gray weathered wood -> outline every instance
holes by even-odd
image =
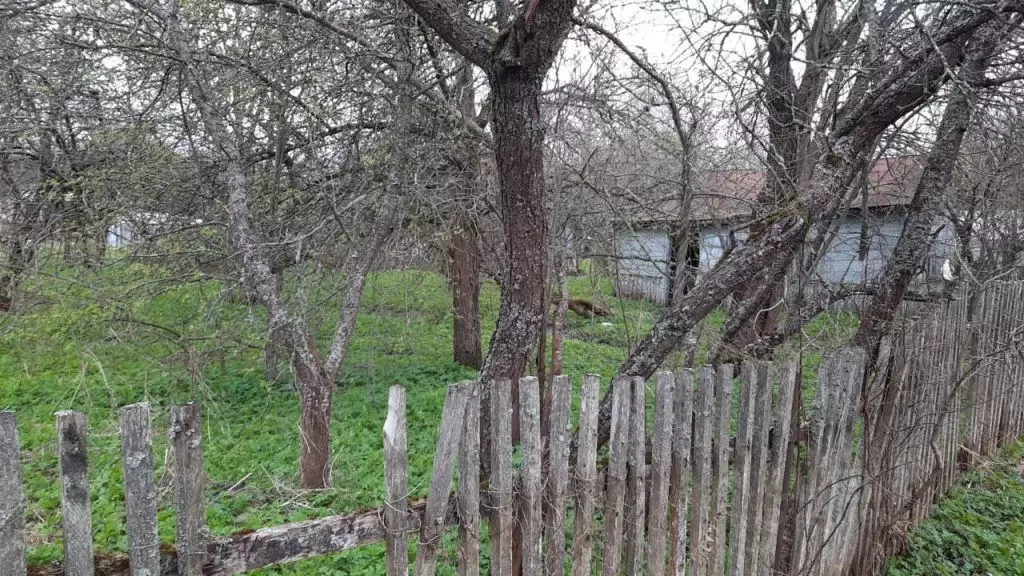
[[[692,463],[691,459],[693,414],[693,370],[685,369],[676,375],[673,438],[673,446],[670,495],[669,520],[669,536],[670,540],[669,559],[669,572],[674,576],[683,576],[685,571],[690,485],[692,474]]]
[[[711,436],[713,425],[712,408],[715,373],[711,367],[701,367],[700,372],[700,380],[695,409],[693,457],[694,466],[691,501],[692,510],[689,531],[691,541],[689,574],[693,576],[705,576],[709,558],[708,533],[711,492]]]
[[[194,402],[172,407],[169,435],[174,455],[174,475],[177,528],[176,545],[181,576],[201,576],[206,557],[206,512],[204,498],[205,479],[202,446],[202,432],[199,408]]]
[[[675,378],[671,372],[659,372],[656,376],[657,385],[655,399],[654,431],[652,440],[650,501],[648,513],[648,544],[647,573],[651,576],[661,576],[665,573],[666,550],[666,516],[668,509],[669,481],[672,457],[672,445],[674,417],[674,398]]]
[[[602,573],[606,576],[615,576],[619,574],[622,561],[623,511],[626,492],[626,481],[629,431],[631,419],[631,383],[629,378],[621,377],[613,382],[613,394],[612,417],[609,444],[609,461],[606,472],[606,500],[603,518],[604,530],[604,563]]]
[[[733,494],[733,504],[731,522],[732,533],[730,538],[728,555],[730,560],[729,576],[744,576],[746,567],[744,561],[746,531],[750,485],[749,485],[751,429],[751,424],[757,377],[756,371],[751,363],[747,362],[743,366],[741,372],[742,387],[739,413],[737,419],[737,426],[734,459],[736,473]]]
[[[87,453],[86,446],[86,421],[83,413],[75,411],[61,411],[56,413],[63,521],[64,557],[63,565],[66,576],[92,576],[94,569],[93,560],[92,529],[89,494]]]
[[[203,572],[205,576],[226,576],[289,563],[361,547],[384,541],[387,534],[382,519],[387,510],[382,507],[355,515],[333,516],[262,529],[246,534],[218,539],[210,542],[207,548],[209,560]],[[421,502],[409,506],[410,530],[415,530],[420,523],[427,503]],[[162,576],[180,576],[177,565],[165,560]],[[446,526],[455,526],[459,521],[455,506],[450,506],[447,513]]]
[[[644,541],[646,518],[645,504],[646,454],[646,383],[642,377],[633,377],[631,382],[632,386],[631,413],[630,419],[627,494],[626,499],[626,537],[625,554],[626,562],[625,571],[628,576],[642,574],[644,559]]]
[[[573,576],[590,576],[593,544],[594,520],[594,513],[597,485],[597,470],[596,466],[597,448],[597,427],[598,419],[600,378],[595,375],[586,375],[583,382],[579,423],[579,435],[575,473],[576,509],[572,552],[573,562]]]
[[[499,380],[492,383],[490,399],[491,451],[492,462],[489,481],[491,510],[490,514],[489,531],[491,542],[490,564],[493,576],[512,576],[512,531],[513,527],[512,452],[511,425],[512,414],[511,399],[511,382],[507,380]]]
[[[480,571],[481,524],[479,491],[480,449],[479,421],[480,417],[480,388],[476,383],[466,405],[463,434],[460,442],[459,465],[459,480],[457,492],[459,517],[459,535],[460,543],[458,563],[459,567],[459,576],[478,576]]]
[[[25,501],[23,491],[20,458],[20,448],[15,413],[7,411],[0,411],[0,571],[11,576],[23,576],[26,572],[25,553],[24,512]]]
[[[568,484],[571,395],[571,382],[569,376],[554,376],[552,384],[552,404],[549,417],[549,457],[547,481],[547,512],[544,519],[545,531],[545,573],[551,576],[564,574],[565,552],[566,503]]]
[[[436,562],[442,533],[444,529],[458,449],[464,424],[463,420],[467,399],[471,392],[472,383],[464,382],[448,387],[436,444],[433,470],[426,508],[420,528],[419,544],[416,556],[415,576],[433,576],[436,570]]]
[[[522,535],[522,570],[524,574],[542,574],[543,567],[542,545],[543,541],[542,498],[542,455],[543,450],[540,426],[540,396],[538,379],[534,377],[525,377],[520,380],[520,403],[522,470],[522,486],[521,497],[522,517],[521,521]]]
[[[150,411],[148,403],[140,403],[123,407],[120,411],[120,421],[125,491],[126,524],[129,547],[130,567],[132,576],[157,576],[160,571],[160,559],[157,510],[157,495],[155,486]]]
[[[770,365],[764,362],[756,364],[757,380],[755,401],[752,412],[754,417],[752,430],[748,500],[748,513],[747,530],[744,542],[745,548],[743,564],[748,573],[755,574],[761,569],[758,552],[763,514],[763,505],[767,476],[765,470],[767,461],[773,379]]]
[[[395,385],[389,389],[388,411],[383,428],[384,466],[385,484],[384,525],[385,529],[386,569],[388,576],[404,576],[408,573],[407,506],[408,484],[407,426],[406,415],[406,394],[403,386]]]
[[[726,568],[725,558],[728,515],[727,507],[728,497],[730,429],[732,400],[732,385],[734,366],[730,364],[722,364],[717,370],[715,388],[715,431],[713,467],[713,501],[710,563],[708,573],[714,576],[723,576]]]
[[[778,537],[786,454],[788,447],[793,398],[796,383],[798,366],[793,362],[789,362],[783,368],[778,396],[774,411],[776,418],[774,425],[775,434],[771,449],[769,476],[766,485],[767,491],[764,503],[765,528],[760,533],[760,547],[764,552],[765,561],[758,573],[766,576],[770,575],[773,567]]]

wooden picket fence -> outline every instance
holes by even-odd
[[[934,501],[951,487],[966,461],[986,455],[1024,434],[1024,363],[1020,362],[1024,317],[1024,284],[1006,283],[925,314],[888,341],[882,352],[887,370],[865,379],[863,352],[842,349],[823,358],[815,387],[800,386],[797,364],[745,363],[737,379],[733,366],[658,373],[652,381],[623,377],[612,382],[611,440],[599,459],[597,442],[600,378],[583,377],[578,419],[572,422],[573,386],[568,377],[554,377],[543,407],[537,379],[527,377],[518,383],[520,444],[512,446],[512,383],[500,381],[491,387],[490,477],[481,490],[480,395],[475,382],[450,385],[439,426],[429,491],[424,502],[409,502],[405,389],[392,386],[383,426],[386,503],[376,510],[272,527],[230,537],[210,538],[206,531],[201,424],[197,405],[173,406],[170,425],[177,531],[174,553],[161,552],[156,529],[157,509],[149,406],[142,404],[123,407],[121,417],[129,557],[132,575],[227,575],[308,558],[384,541],[381,573],[409,574],[409,543],[415,543],[413,573],[430,576],[443,564],[463,575],[478,575],[486,562],[492,574],[625,574],[727,576],[783,574],[821,576],[877,573],[886,553],[899,552],[897,533],[921,521]],[[66,575],[93,575],[84,416],[76,412],[57,413]],[[0,574],[25,575],[24,512],[15,417],[0,412]],[[443,534],[457,526],[456,554],[444,554]]]

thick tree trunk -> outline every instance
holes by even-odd
[[[479,245],[476,228],[470,216],[464,212],[460,212],[456,219],[450,252],[451,284],[454,315],[453,345],[454,359],[459,364],[478,369],[482,366],[482,355],[479,313],[480,265]]]
[[[330,426],[332,406],[333,381],[320,371],[318,366],[309,366],[296,359],[295,365],[300,381],[301,414],[300,425],[301,442],[300,459],[300,485],[304,488],[321,488],[330,485],[331,468],[330,447],[331,430]]]
[[[544,200],[545,193],[543,159],[544,127],[540,116],[539,97],[543,74],[523,68],[506,68],[492,74],[490,81],[493,98],[495,153],[501,187],[502,218],[507,264],[503,280],[498,320],[480,377],[483,387],[482,406],[489,406],[489,388],[497,379],[508,379],[512,384],[513,412],[513,439],[518,439],[518,379],[524,375],[530,353],[536,343],[544,305],[545,269],[547,241],[547,222]],[[487,411],[483,411],[481,417],[482,446],[487,453],[490,424]]]

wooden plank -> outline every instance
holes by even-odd
[[[419,544],[416,556],[415,572],[416,576],[433,576],[436,570],[437,557],[442,533],[444,529],[458,449],[464,424],[463,420],[467,400],[472,391],[472,383],[464,382],[448,387],[436,444],[434,463],[427,503],[419,533]]]
[[[389,388],[388,410],[383,429],[383,439],[385,486],[384,523],[385,529],[386,569],[388,576],[404,576],[408,574],[407,507],[408,483],[407,429],[406,410],[406,394],[403,386],[395,385]]]
[[[385,506],[355,515],[333,516],[262,529],[246,534],[218,539],[210,542],[207,548],[208,561],[202,573],[206,576],[227,576],[358,548],[384,541],[388,533],[382,521],[386,511]],[[419,525],[426,506],[425,501],[410,505],[409,510],[410,530]],[[173,558],[164,558],[162,576],[179,576],[178,567]],[[457,526],[459,520],[455,506],[450,506],[447,513],[446,527]]]
[[[674,396],[675,378],[671,372],[659,372],[656,377],[655,411],[651,461],[651,492],[648,516],[648,544],[647,573],[651,576],[661,576],[665,573],[666,550],[666,514],[668,510],[669,478],[672,456],[672,445],[674,417]]]
[[[202,447],[202,432],[199,408],[194,402],[172,407],[169,437],[174,453],[174,474],[177,533],[176,545],[181,576],[202,576],[206,553],[206,514],[204,498],[204,486],[205,480]]]
[[[766,495],[764,503],[765,528],[760,533],[760,547],[765,558],[764,566],[757,572],[764,576],[770,576],[773,568],[779,533],[780,513],[783,492],[785,468],[792,414],[792,406],[799,366],[791,361],[783,367],[778,395],[774,410],[776,417],[774,424],[774,435],[770,454]]]
[[[669,553],[669,572],[674,576],[683,576],[685,571],[690,485],[692,474],[691,460],[693,413],[693,370],[685,369],[676,375],[673,438],[673,450],[670,486],[669,529],[670,546]]]
[[[480,455],[480,389],[478,383],[473,383],[472,394],[468,397],[465,411],[464,426],[460,444],[459,463],[459,481],[457,491],[459,523],[459,538],[460,544],[458,562],[459,576],[479,576],[480,570],[481,524],[479,491]]]
[[[549,454],[547,484],[547,512],[544,519],[545,529],[545,573],[552,576],[563,574],[566,554],[565,545],[566,503],[568,487],[570,422],[571,400],[571,382],[568,376],[559,375],[554,377],[552,384],[552,405],[549,417]]]
[[[629,428],[629,437],[628,474],[626,504],[626,539],[625,552],[626,560],[625,571],[628,576],[642,574],[644,559],[644,532],[646,513],[645,507],[646,499],[646,383],[642,377],[633,377],[631,383],[632,395]]]
[[[489,523],[490,527],[491,550],[490,563],[493,576],[512,576],[512,571],[513,487],[511,423],[512,417],[511,394],[511,382],[507,380],[498,380],[492,384],[490,399],[491,451],[492,462],[489,481],[491,510]]]
[[[603,516],[604,538],[603,575],[608,576],[618,576],[622,560],[623,510],[626,493],[626,480],[628,453],[628,442],[631,417],[631,383],[629,378],[621,377],[614,380],[611,430],[609,444],[609,461],[606,471],[606,502]]]
[[[129,547],[130,569],[132,576],[156,576],[160,571],[160,559],[158,526],[157,495],[155,486],[150,409],[149,404],[144,402],[123,407],[120,411],[120,426],[124,472],[126,523]]]
[[[590,576],[593,544],[594,520],[594,513],[597,485],[597,433],[600,377],[595,375],[586,375],[583,382],[579,423],[579,437],[577,449],[577,460],[575,472],[576,500],[576,511],[572,551],[573,563],[573,576]]]
[[[543,569],[542,470],[541,471],[543,450],[540,426],[540,398],[539,383],[536,377],[525,377],[520,380],[519,392],[520,396],[521,444],[522,462],[521,502],[522,512],[521,526],[522,532],[522,573],[527,574],[541,574]]]
[[[63,561],[64,573],[68,576],[92,576],[94,572],[91,517],[88,478],[88,466],[86,444],[86,421],[83,413],[75,411],[61,411],[56,413],[63,521],[64,561]]]
[[[708,573],[714,576],[724,576],[726,567],[725,554],[726,547],[728,512],[729,451],[732,398],[732,385],[734,366],[730,364],[724,364],[718,367],[715,388],[715,423],[714,456],[712,460],[713,494],[711,520],[712,524],[710,562]]]
[[[731,523],[731,534],[728,551],[730,576],[744,576],[746,568],[744,562],[746,531],[746,522],[748,517],[749,485],[749,458],[752,429],[751,422],[754,408],[753,404],[756,391],[757,372],[749,361],[743,365],[741,372],[742,387],[740,401],[740,409],[737,419],[737,428],[734,455],[735,476],[733,492],[733,503]]]
[[[713,426],[712,417],[713,390],[715,378],[715,370],[703,366],[700,370],[700,382],[697,394],[694,430],[693,460],[694,466],[691,500],[692,504],[689,532],[691,537],[689,574],[693,576],[705,575],[709,556],[708,539],[711,487],[711,435]]]
[[[22,483],[20,456],[20,447],[15,413],[8,411],[0,411],[0,565],[6,574],[13,576],[22,576],[26,575],[25,546],[25,501]]]
[[[767,478],[765,470],[767,463],[771,402],[773,379],[769,363],[756,363],[757,384],[752,412],[754,416],[751,438],[750,465],[748,499],[748,512],[747,531],[744,542],[745,548],[743,564],[746,570],[751,573],[757,573],[762,567],[759,561],[758,548],[763,512],[762,508]]]

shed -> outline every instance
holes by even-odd
[[[851,203],[851,208],[836,221],[833,239],[818,265],[816,282],[870,285],[883,271],[901,234],[909,203],[920,178],[922,165],[917,156],[878,159],[866,179],[864,190]],[[743,245],[748,237],[747,225],[751,221],[757,197],[765,185],[765,172],[760,170],[711,171],[700,176],[690,212],[691,240],[687,259],[697,270],[698,278],[712,269],[731,248]],[[616,293],[623,297],[647,299],[663,305],[670,300],[676,260],[671,234],[678,219],[678,203],[672,198],[666,198],[630,212],[629,216],[615,222],[615,241],[617,261]],[[935,237],[926,271],[916,282],[919,286],[940,279],[942,264],[955,250],[955,235],[951,226],[941,217],[933,225]]]

